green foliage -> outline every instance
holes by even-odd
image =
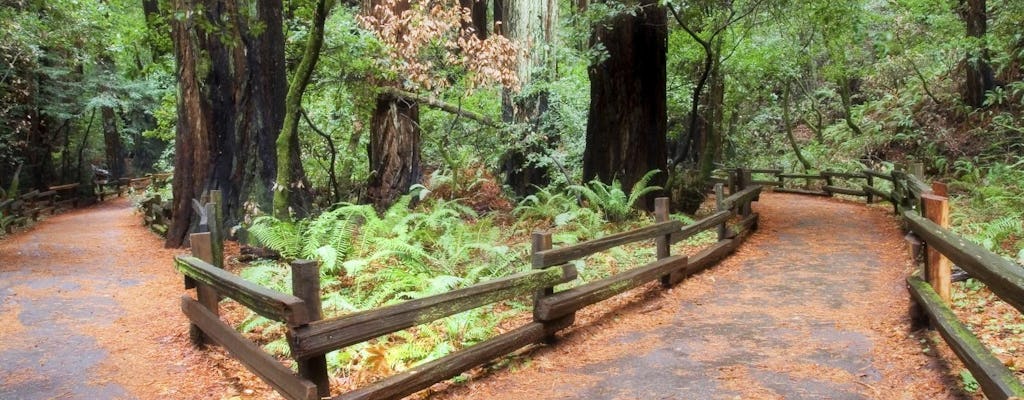
[[[647,173],[636,182],[628,195],[624,192],[618,179],[613,179],[612,184],[606,184],[598,180],[593,180],[586,185],[574,185],[569,188],[578,193],[586,199],[589,207],[602,213],[609,222],[623,222],[630,216],[634,209],[636,202],[646,195],[662,189],[658,186],[648,186],[650,180],[661,170],[652,170]]]
[[[973,393],[977,392],[981,388],[979,383],[968,370],[962,369],[959,373],[961,383],[964,389],[968,392]]]

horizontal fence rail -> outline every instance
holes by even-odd
[[[294,330],[290,336],[294,357],[301,359],[339,349],[377,337],[485,305],[529,294],[540,288],[570,281],[576,278],[576,269],[569,265],[530,271],[494,280],[435,296],[410,301],[382,308],[351,314],[341,317],[318,321]]]
[[[774,191],[818,195],[840,194],[866,197],[870,205],[875,197],[889,202],[912,235],[919,237],[927,249],[926,265],[923,271],[924,277],[912,276],[907,278],[908,290],[949,346],[977,380],[986,396],[995,399],[1024,397],[1024,386],[1008,368],[1000,362],[956,316],[949,306],[950,262],[954,263],[969,274],[984,283],[997,297],[1024,313],[1024,268],[964,238],[948,229],[948,202],[941,184],[930,185],[922,180],[923,168],[919,165],[910,165],[909,170],[895,170],[887,173],[868,169],[857,172],[842,172],[824,171],[817,175],[768,172],[776,176],[779,188]],[[785,188],[785,179],[824,180],[828,183],[819,190]],[[857,189],[832,185],[832,178],[841,178],[849,180],[862,179],[867,181]],[[873,186],[876,179],[888,182],[893,188],[889,191]]]
[[[220,343],[235,357],[290,400],[330,396],[324,354],[461,312],[513,298],[533,295],[533,321],[519,328],[356,390],[334,397],[338,399],[395,399],[411,394],[477,366],[529,345],[545,341],[575,321],[575,311],[655,280],[667,286],[712,266],[733,252],[757,225],[758,214],[752,212],[750,204],[758,198],[762,187],[749,185],[749,172],[738,171],[729,181],[731,196],[722,195],[723,185],[717,185],[717,212],[688,225],[669,219],[667,198],[656,199],[655,224],[565,247],[553,248],[550,233],[535,233],[531,258],[532,270],[458,289],[442,294],[328,319],[320,319],[318,273],[309,272],[309,261],[292,262],[294,297],[255,285],[217,267],[218,244],[209,244],[211,233],[193,233],[193,257],[177,257],[173,264],[186,276],[186,288],[196,288],[198,300],[185,295],[181,307],[194,326],[213,342]],[[275,320],[287,322],[287,337],[291,353],[300,368],[297,376],[218,319],[216,309],[219,296],[230,297],[259,314]],[[593,282],[586,282],[569,289],[556,291],[555,286],[579,279],[571,261],[619,246],[650,240],[655,242],[657,260]],[[691,257],[670,254],[670,245],[704,231],[719,230],[719,241]],[[210,220],[211,231],[216,232],[221,222]]]

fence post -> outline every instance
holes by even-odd
[[[829,169],[820,174],[825,176],[826,186],[834,186],[834,181],[833,176],[829,174],[833,170]],[[829,197],[834,197],[834,193],[828,190],[825,190]]]
[[[654,216],[656,222],[660,223],[669,221],[669,198],[665,197],[659,197],[655,199],[655,209]],[[658,260],[670,257],[671,253],[670,246],[671,234],[666,234],[655,239],[656,247],[656,256]],[[671,287],[671,273],[661,277],[661,283],[663,287]]]
[[[931,285],[939,296],[948,304],[950,300],[951,284],[951,261],[931,246],[927,246],[926,259],[925,278]],[[949,228],[949,205],[947,197],[930,194],[922,194],[923,213],[926,218],[944,228]]]
[[[874,196],[872,192],[868,191],[867,190],[866,197],[866,203],[868,204],[872,204],[874,199]],[[869,174],[865,173],[866,179],[866,183],[868,187],[873,187],[873,176]]]
[[[715,195],[716,211],[720,212],[725,211],[723,202],[724,198],[724,190],[722,184],[715,184]],[[719,225],[717,231],[718,237],[718,241],[721,241],[725,239],[727,235],[726,223],[724,222]]]
[[[292,293],[304,302],[310,317],[310,322],[322,319],[322,308],[320,292],[321,287],[318,261],[308,260],[295,260],[290,263],[292,274]],[[322,398],[330,396],[329,376],[327,370],[326,355],[320,355],[303,360],[297,360],[298,371],[299,375],[313,382],[318,387],[318,396]]]
[[[212,256],[213,260],[212,264],[220,268],[224,268],[224,233],[222,208],[222,195],[220,190],[212,190],[210,193],[210,201],[204,206],[208,217],[208,224],[212,242]]]
[[[531,237],[531,255],[543,251],[552,249],[553,245],[551,232],[546,232],[534,231]],[[541,300],[554,293],[554,286],[542,288],[537,290],[534,295],[534,303],[533,307],[534,313],[533,321],[547,324],[551,322],[543,319],[537,314]],[[546,342],[550,343],[556,340],[553,333],[545,338]],[[575,312],[562,318],[571,320],[575,318]],[[544,267],[533,267],[539,269]]]
[[[190,240],[192,255],[208,263],[212,263],[212,244],[210,232],[203,232],[190,234]],[[215,315],[219,315],[219,296],[215,289],[201,282],[192,281],[196,289],[197,301]],[[190,338],[193,345],[198,346],[215,343],[207,337],[197,325],[190,324]]]
[[[737,174],[739,178],[738,190],[742,190],[746,189],[751,186],[752,178],[752,174],[749,169],[741,168],[737,168]],[[749,216],[752,212],[751,202],[746,202],[740,205],[739,214],[744,217]]]

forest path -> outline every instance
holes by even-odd
[[[965,398],[950,368],[912,329],[908,314],[911,301],[903,280],[912,267],[896,222],[882,209],[837,200],[765,193],[753,208],[761,215],[760,228],[736,253],[712,269],[666,291],[651,285],[620,296],[618,305],[579,312],[576,325],[555,346],[543,348],[518,361],[522,364],[441,392],[434,398],[543,399],[802,399],[932,399]]]
[[[233,390],[213,365],[220,361],[191,349],[187,337],[187,322],[178,307],[177,299],[183,291],[181,278],[172,267],[171,260],[180,250],[163,250],[162,240],[141,226],[140,219],[127,199],[116,199],[89,208],[79,209],[48,218],[29,229],[0,239],[0,399],[71,399],[158,398],[181,399],[219,398]]]

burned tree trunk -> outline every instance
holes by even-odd
[[[420,182],[422,173],[420,163],[421,141],[419,125],[419,108],[417,103],[397,96],[391,93],[384,93],[379,95],[371,123],[371,137],[368,152],[371,171],[367,187],[366,200],[380,210],[384,210],[394,203],[399,197],[407,192],[412,185]]]
[[[618,178],[627,190],[649,170],[666,168],[666,136],[667,120],[666,97],[666,68],[667,34],[665,9],[654,0],[641,0],[642,7],[636,15],[622,14],[615,16],[610,23],[596,27],[592,41],[604,44],[609,56],[600,63],[590,66],[591,98],[583,163],[584,180],[597,179],[608,182]],[[653,184],[663,185],[665,174],[660,174]]]

